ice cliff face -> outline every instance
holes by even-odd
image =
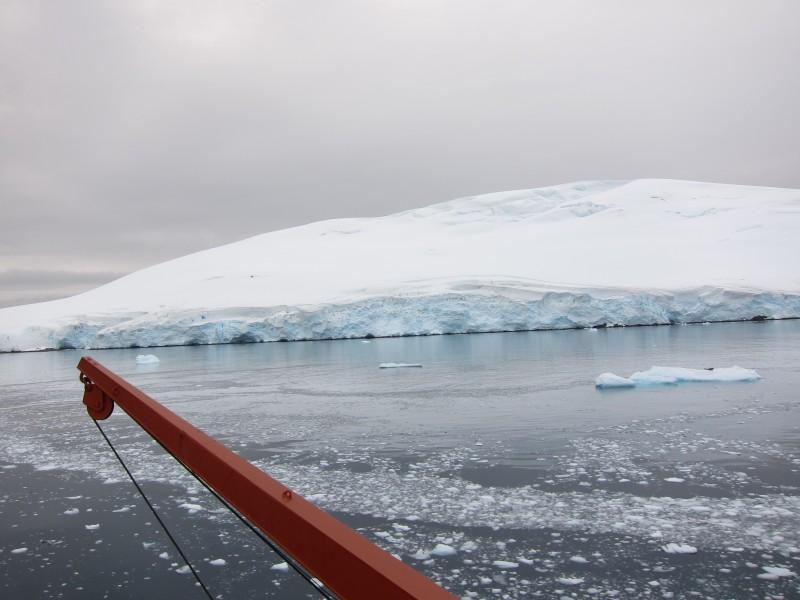
[[[587,182],[470,197],[379,218],[330,220],[266,234],[150,267],[76,297],[0,310],[0,350],[119,347],[499,331],[702,321],[800,317],[800,191],[666,180]]]

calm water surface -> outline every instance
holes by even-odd
[[[458,595],[479,598],[566,597],[571,598],[800,598],[800,491],[800,321],[709,325],[222,346],[93,351],[88,353],[227,445]],[[0,598],[80,598],[203,597],[107,449],[82,407],[76,367],[81,351],[0,355]],[[296,575],[270,568],[281,560],[268,551],[118,410],[103,425],[162,512],[214,595],[221,598],[317,597]],[[656,365],[702,368],[736,365],[756,369],[764,378],[756,383],[698,384],[599,392],[593,379],[604,370],[624,375]],[[423,363],[422,369],[378,369],[382,362]],[[144,352],[158,355],[158,365],[136,365],[135,356]],[[456,549],[451,556],[430,554],[439,543]],[[697,552],[670,553],[671,543]]]

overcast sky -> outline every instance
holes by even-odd
[[[465,195],[598,178],[664,177],[800,188],[800,3],[795,0],[575,1],[307,1],[3,0],[0,4],[0,306],[70,295],[150,264],[267,231],[325,218],[380,215]]]

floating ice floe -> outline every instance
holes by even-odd
[[[595,387],[600,388],[624,388],[660,385],[670,385],[688,382],[750,382],[760,380],[760,375],[754,370],[736,366],[720,368],[695,369],[676,367],[665,367],[655,366],[645,371],[635,372],[628,379],[609,372],[599,375],[595,381]]]
[[[669,543],[661,547],[663,551],[669,554],[694,554],[699,550],[695,547],[687,544]]]
[[[289,567],[287,562],[280,562],[282,563],[277,563],[272,565],[269,570],[285,573],[289,571]]]
[[[210,565],[217,566],[222,566],[226,565],[226,560],[225,560],[221,558],[217,558],[219,559],[214,559],[210,561],[209,562]]]
[[[378,367],[382,369],[395,368],[421,368],[423,365],[419,363],[402,363],[388,362],[386,363],[380,363]]]
[[[757,575],[758,578],[766,580],[776,580],[783,577],[795,577],[796,573],[784,567],[766,566],[761,567],[766,572]]]
[[[454,547],[442,543],[438,543],[430,553],[431,555],[436,556],[442,557],[455,555],[457,552]]]
[[[499,560],[495,560],[492,564],[496,567],[503,569],[515,569],[519,567],[519,563],[509,561]]]
[[[141,354],[136,356],[136,364],[142,365],[147,364],[156,364],[160,362],[160,359],[156,355],[150,354]]]

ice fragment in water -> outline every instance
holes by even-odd
[[[412,367],[421,368],[423,364],[415,363],[400,363],[388,362],[386,363],[380,363],[378,367],[382,369],[393,368],[407,368]]]
[[[155,355],[151,354],[141,354],[136,356],[136,364],[156,364],[160,362],[159,358]]]
[[[455,555],[456,551],[453,547],[446,544],[438,543],[430,553],[432,555],[441,557]]]
[[[669,543],[661,547],[663,551],[670,554],[692,554],[697,553],[697,548],[687,544]]]

